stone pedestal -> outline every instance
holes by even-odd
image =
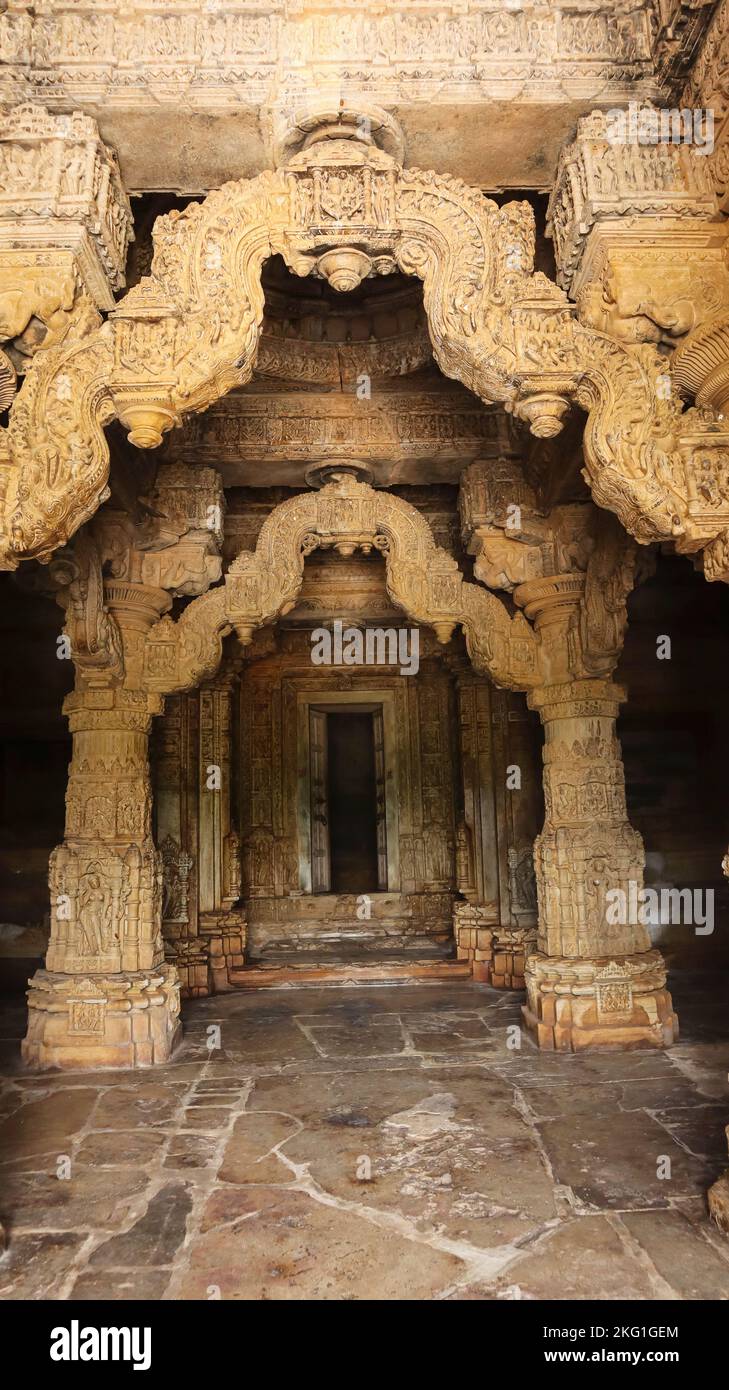
[[[717,1225],[725,1234],[729,1235],[729,1168],[709,1189],[708,1198],[710,1214]],[[729,1125],[726,1130],[727,1139],[729,1142]]]
[[[134,1067],[167,1061],[179,1036],[179,983],[174,967],[164,962],[161,928],[162,864],[151,837],[151,797],[148,762],[148,737],[152,716],[161,707],[160,697],[117,688],[80,687],[66,699],[65,708],[73,735],[73,751],[66,802],[66,837],[50,858],[51,932],[46,968],[36,973],[29,990],[29,1027],[22,1054],[30,1065],[48,1067]]]
[[[167,1062],[181,1035],[178,974],[172,966],[164,964],[154,971],[79,977],[39,970],[32,979],[28,995],[29,1013],[28,1033],[22,1044],[22,1059],[31,1066],[41,1068],[133,1068]]]
[[[239,911],[220,915],[215,928],[208,926],[206,935],[209,946],[209,972],[210,988],[213,993],[227,992],[235,988],[231,983],[231,972],[245,967],[246,934],[246,921]]]
[[[497,923],[498,910],[495,903],[483,904],[467,902],[457,902],[454,906],[453,917],[454,933],[458,959],[468,962],[471,967],[474,979],[482,983],[489,983],[493,936]]]
[[[492,940],[489,983],[495,988],[521,990],[525,988],[525,973],[527,959],[536,944],[536,927],[521,927],[515,928],[499,927],[494,932]]]
[[[563,1051],[577,1051],[593,1047],[619,1049],[668,1046],[676,1039],[678,1026],[670,994],[665,988],[666,974],[663,959],[657,950],[638,954],[582,960],[549,957],[540,952],[532,953],[526,964],[527,1003],[523,1007],[524,1020],[541,1048]]]
[[[477,904],[467,902],[455,904],[453,918],[458,959],[470,963],[474,980],[501,989],[524,989],[525,964],[527,956],[536,943],[536,928],[502,926],[495,918],[497,913],[496,904]]]
[[[676,1037],[677,1022],[665,984],[665,968],[659,952],[652,950],[644,922],[631,919],[643,885],[644,852],[641,837],[629,824],[625,800],[623,763],[614,725],[623,691],[608,681],[586,679],[532,690],[529,703],[540,712],[545,732],[544,757],[545,824],[534,848],[539,906],[538,951],[528,957],[525,974],[528,998],[523,1017],[541,1047],[574,1050],[592,1046],[620,1048],[668,1046]]]

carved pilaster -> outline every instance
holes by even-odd
[[[232,718],[239,663],[229,660],[215,679],[199,690],[199,866],[198,889],[201,932],[209,944],[210,985],[218,992],[230,989],[229,970],[242,965],[247,925],[241,912],[234,910],[241,894],[241,845],[238,827],[234,824],[232,799],[233,757]]]
[[[463,802],[463,816],[457,834],[457,865],[464,865],[458,876],[458,890],[468,901],[454,905],[454,930],[460,958],[471,961],[474,978],[498,988],[523,988],[524,959],[536,936],[536,895],[533,866],[533,843],[538,823],[535,814],[538,794],[531,771],[534,755],[526,724],[533,716],[520,717],[519,698],[499,690],[468,669],[458,673],[456,685]]]

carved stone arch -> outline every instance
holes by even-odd
[[[344,554],[376,550],[385,557],[387,594],[411,621],[432,627],[441,641],[448,642],[456,626],[461,624],[475,668],[487,672],[497,684],[525,690],[536,684],[538,639],[522,614],[510,615],[503,601],[480,586],[464,580],[456,561],[435,543],[427,520],[408,502],[342,474],[319,491],[294,496],[275,507],[263,525],[255,551],[241,553],[228,569],[223,584],[192,601],[176,622],[164,617],[151,628],[145,643],[143,682],[149,692],[167,694],[192,688],[215,673],[221,661],[223,638],[234,628],[245,645],[256,629],[271,623],[294,607],[303,581],[305,557],[317,548],[333,548]]]
[[[615,512],[629,531],[642,543],[681,535],[685,549],[692,548],[685,460],[676,443],[681,402],[657,389],[666,362],[652,345],[630,347],[579,323],[563,291],[534,269],[534,221],[528,204],[511,203],[501,208],[455,178],[402,168],[385,152],[355,140],[325,139],[302,151],[276,172],[225,185],[198,204],[158,219],[152,273],[126,295],[104,325],[92,326],[85,336],[37,355],[13,407],[4,442],[1,566],[14,569],[22,558],[46,557],[92,515],[104,497],[109,464],[103,428],[116,414],[140,447],[155,447],[166,430],[251,378],[263,315],[262,264],[278,252],[295,273],[325,276],[336,289],[352,288],[365,276],[399,270],[421,278],[433,352],[444,373],[461,381],[486,402],[502,401],[542,437],[556,434],[571,400],[589,411],[585,442],[586,473],[597,502]],[[692,547],[707,543],[705,530]]]

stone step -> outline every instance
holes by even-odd
[[[301,956],[286,964],[260,961],[230,973],[230,981],[235,987],[244,988],[318,986],[343,986],[369,984],[410,984],[471,979],[471,969],[469,963],[453,959],[433,960],[404,959],[399,954],[393,959],[381,959],[377,962],[351,961],[302,961]]]
[[[350,962],[360,956],[364,959],[399,953],[412,957],[441,959],[455,955],[455,942],[452,933],[426,934],[399,930],[386,933],[370,930],[358,932],[319,929],[302,935],[271,940],[249,952],[251,961],[288,960],[311,956],[317,960],[342,959]]]

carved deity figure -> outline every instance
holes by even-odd
[[[90,872],[82,882],[79,900],[78,919],[80,931],[80,954],[87,956],[97,956],[104,952],[110,925],[110,905],[99,874]]]

